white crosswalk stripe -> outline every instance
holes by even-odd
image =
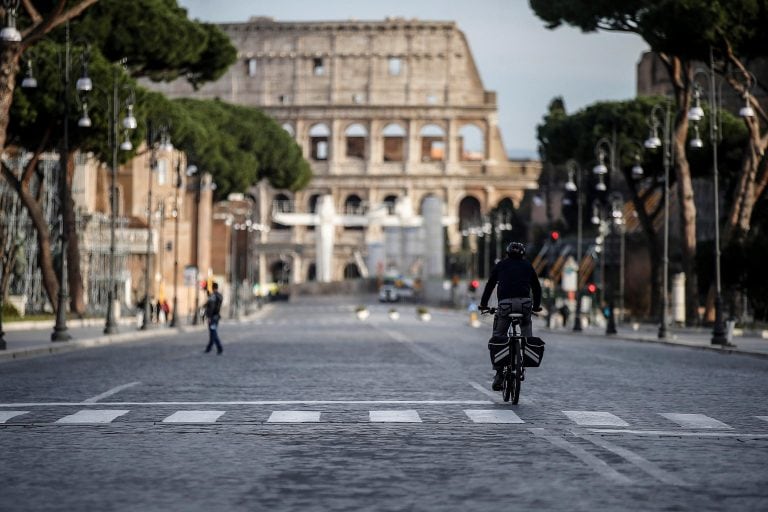
[[[164,419],[162,423],[215,423],[226,411],[189,410],[191,411],[177,411]]]
[[[85,409],[61,418],[54,423],[71,424],[111,423],[115,419],[130,412],[129,410],[119,410],[111,409],[103,410]]]
[[[475,423],[497,423],[514,424],[525,423],[515,412],[508,410],[491,410],[469,409],[464,411],[467,416]]]
[[[29,411],[0,411],[0,423],[5,423],[9,420],[15,417],[23,415],[29,413]]]
[[[369,411],[369,416],[370,422],[383,422],[406,423],[419,423],[422,421],[417,411],[413,410],[380,410],[376,411]]]
[[[562,411],[566,416],[580,426],[630,426],[627,422],[612,413],[600,411]]]
[[[268,423],[295,423],[320,422],[321,411],[273,411],[267,421]]]
[[[768,416],[756,416],[757,418],[762,420],[768,422]]]
[[[734,428],[718,420],[702,414],[663,413],[660,415],[676,423],[683,428],[700,429],[731,429]]]

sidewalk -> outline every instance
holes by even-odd
[[[732,346],[711,345],[712,328],[680,328],[670,327],[667,331],[667,337],[663,339],[658,339],[658,325],[648,324],[641,324],[634,330],[631,324],[617,325],[617,334],[609,336],[605,334],[605,327],[588,326],[580,334],[595,338],[616,339],[680,346],[729,354],[733,353],[750,355],[762,357],[768,357],[768,339],[762,338],[759,333],[748,332],[741,335],[735,335],[731,341]],[[580,333],[572,331],[572,326],[565,328],[547,329],[553,332],[568,332],[576,335]]]
[[[195,332],[203,332],[206,328],[205,322],[196,326],[185,324],[176,327],[154,326],[147,330],[138,330],[135,318],[125,318],[118,322],[118,333],[110,335],[103,334],[104,319],[91,322],[68,322],[68,332],[72,337],[71,341],[55,342],[49,341],[54,323],[20,322],[9,332],[5,331],[7,349],[0,351],[0,363],[19,358],[66,352],[97,346],[134,341],[149,338]],[[264,315],[272,309],[272,305],[268,304],[250,315],[234,320],[223,318],[222,323],[246,322]]]

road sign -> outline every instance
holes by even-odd
[[[183,276],[184,286],[195,286],[196,284],[198,271],[197,267],[192,265],[187,265],[189,266],[185,266]]]

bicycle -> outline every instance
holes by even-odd
[[[502,397],[505,402],[512,400],[512,404],[518,404],[521,387],[521,383],[525,380],[525,366],[539,366],[543,356],[544,342],[537,338],[531,338],[530,345],[527,337],[521,336],[520,323],[524,313],[510,313],[508,316],[511,320],[504,343],[493,343],[494,337],[488,342],[494,366],[502,365]],[[493,314],[497,313],[497,308],[489,308],[484,314]],[[538,316],[533,311],[532,316]]]

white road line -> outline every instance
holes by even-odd
[[[318,422],[320,421],[321,411],[273,411],[267,421],[270,423],[295,423]]]
[[[536,436],[544,439],[556,446],[565,450],[573,455],[586,465],[607,479],[619,484],[631,484],[632,480],[617,471],[601,459],[588,452],[583,447],[568,442],[562,437],[551,434],[545,429],[541,428],[531,428],[530,431]]]
[[[113,395],[123,390],[141,384],[137,381],[118,386],[111,389],[105,392],[95,396],[87,399],[82,402],[84,403],[95,403],[103,399]]]
[[[758,419],[768,422],[768,416],[756,416]]]
[[[127,414],[130,410],[121,410],[110,409],[106,410],[82,410],[70,415],[61,418],[54,423],[71,424],[104,423],[109,423],[118,417]]]
[[[570,419],[580,426],[630,426],[627,422],[611,413],[599,411],[561,411]]]
[[[370,422],[384,422],[407,423],[419,423],[422,421],[416,410],[379,410],[377,411],[369,411],[369,418]]]
[[[478,391],[496,400],[498,399],[498,392],[494,392],[487,389],[478,383],[473,381],[469,381],[468,384]]]
[[[689,484],[678,477],[674,474],[662,469],[636,453],[612,443],[598,436],[582,434],[576,434],[596,445],[616,454],[638,467],[661,482],[667,484],[677,486],[688,486]]]
[[[515,424],[526,423],[512,411],[508,410],[490,410],[468,409],[464,411],[469,418],[475,423],[496,423]]]
[[[666,430],[639,430],[617,429],[588,429],[590,432],[602,434],[622,434],[643,435],[660,436],[683,437],[723,437],[746,438],[768,438],[768,434],[739,433],[723,432],[706,432],[684,431],[676,430],[672,431]]]
[[[668,413],[661,413],[660,415],[676,423],[684,428],[701,429],[731,429],[734,428],[720,421],[702,414],[690,414]]]
[[[214,423],[227,411],[221,411],[192,410],[188,411],[178,411],[167,417],[163,421],[163,423]]]
[[[10,410],[12,411],[0,411],[0,424],[5,423],[9,420],[15,417],[23,415],[29,413],[29,411],[16,411]]]
[[[494,402],[487,400],[264,400],[262,401],[171,401],[147,402],[113,402],[94,404],[95,405],[126,406],[185,406],[208,405],[212,406],[241,405],[361,405],[490,405]],[[38,403],[12,403],[0,404],[0,408],[9,407],[29,407],[76,406],[81,407],[91,403],[75,402],[42,402]]]

